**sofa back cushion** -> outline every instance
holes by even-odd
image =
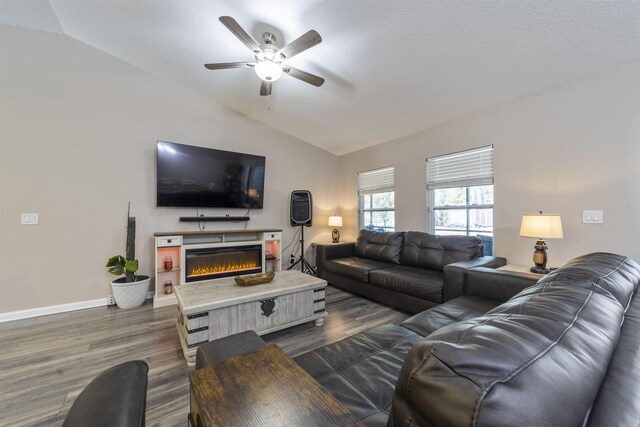
[[[360,230],[354,249],[354,255],[382,261],[390,262],[398,264],[400,261],[400,253],[402,248],[404,233],[400,232],[381,232],[365,230]]]
[[[391,426],[427,425],[486,426],[538,425],[559,426],[582,425],[606,374],[608,364],[620,338],[620,328],[628,302],[638,286],[640,271],[637,264],[623,256],[599,253],[578,258],[512,298],[481,317],[463,321],[441,328],[417,343],[407,355],[396,386],[390,421]]]
[[[483,255],[481,241],[477,237],[469,236],[437,236],[422,232],[409,231],[405,233],[404,243],[399,263],[442,271],[444,266],[451,263],[470,260]]]

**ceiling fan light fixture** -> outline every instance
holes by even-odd
[[[278,64],[268,59],[257,63],[255,67],[255,71],[259,78],[263,80],[268,82],[272,82],[278,80],[282,76],[283,72],[282,67]]]

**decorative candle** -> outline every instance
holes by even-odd
[[[166,280],[164,286],[164,293],[166,294],[170,294],[173,292],[173,288],[172,281],[170,280]]]

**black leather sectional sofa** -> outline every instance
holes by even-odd
[[[463,295],[418,314],[399,325],[383,325],[296,357],[296,361],[367,426],[541,426],[638,427],[640,417],[640,265],[623,256],[605,253],[592,253],[575,259],[536,282],[528,275],[480,267],[465,271],[461,287]],[[254,332],[249,331],[205,344],[198,348],[197,367],[203,367],[235,355],[251,351],[264,344]]]
[[[355,243],[324,245],[318,247],[316,262],[318,269],[318,276],[326,280],[330,284],[346,290],[413,313],[417,313],[458,296],[462,295],[461,283],[464,270],[469,268],[482,266],[496,268],[507,264],[504,258],[483,255],[483,246],[479,238],[471,236],[437,236],[422,232],[382,232],[361,230]]]

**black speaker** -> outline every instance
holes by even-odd
[[[312,225],[312,196],[309,190],[296,190],[291,193],[290,212],[290,220],[291,226],[299,226],[303,225],[308,227]]]

